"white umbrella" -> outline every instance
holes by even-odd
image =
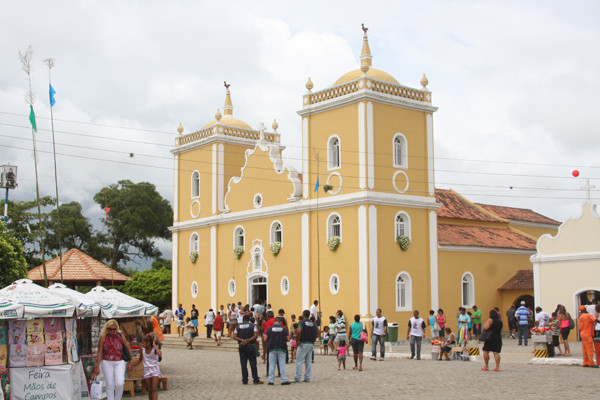
[[[44,317],[72,317],[74,313],[75,308],[70,301],[61,295],[56,294],[45,288],[34,283],[28,279],[21,279],[1,290],[0,294],[15,303],[22,305],[24,309],[23,318],[30,319]]]
[[[108,290],[101,286],[97,286],[84,295],[91,299],[100,306],[102,316],[109,319],[114,318],[118,318],[139,316],[143,316],[146,308],[142,302],[136,299],[129,297],[129,299],[116,295],[114,290]]]
[[[115,289],[109,289],[108,291],[114,294],[116,297],[121,298],[125,301],[138,302],[145,306],[145,315],[150,316],[158,316],[158,307],[123,293]]]
[[[78,317],[87,317],[98,316],[101,307],[94,301],[82,293],[69,288],[65,285],[60,283],[56,283],[47,288],[52,292],[67,297],[72,304],[76,307]]]
[[[12,301],[3,296],[0,296],[0,319],[5,319],[22,318],[23,314],[23,306]]]

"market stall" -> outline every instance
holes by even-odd
[[[35,398],[73,399],[89,397],[81,363],[77,363],[76,328],[76,308],[68,298],[35,284],[26,278],[17,281],[0,291],[0,296],[4,296],[9,301],[22,307],[22,313],[15,318],[9,319],[3,324],[6,341],[9,373],[5,380],[10,381],[10,399],[17,400]]]

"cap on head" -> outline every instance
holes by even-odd
[[[585,305],[581,305],[579,308],[580,311],[586,311],[586,307]]]

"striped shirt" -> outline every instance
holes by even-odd
[[[345,318],[342,314],[342,316],[336,320],[336,325],[337,323],[338,329],[337,334],[346,335],[346,323]]]
[[[524,306],[520,306],[517,310],[515,314],[515,318],[517,319],[519,325],[528,325],[528,318],[530,314],[528,309]]]

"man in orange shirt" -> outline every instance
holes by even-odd
[[[587,313],[586,306],[581,305],[580,308],[580,313],[579,322],[580,334],[582,342],[583,356],[583,367],[588,367],[599,368],[594,363],[593,359],[594,355],[594,345],[593,341],[594,335],[594,327],[597,321],[596,317]]]

